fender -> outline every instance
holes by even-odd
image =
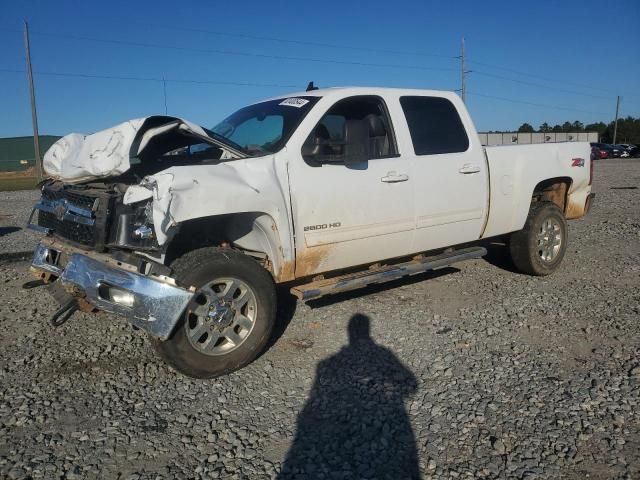
[[[289,186],[284,161],[278,162],[276,154],[268,156],[235,160],[213,165],[198,165],[174,167],[144,178],[139,185],[130,186],[125,193],[123,203],[129,204],[152,199],[154,227],[158,242],[161,246],[166,243],[177,226],[191,220],[230,215],[231,221],[224,223],[235,244],[248,250],[261,251],[269,257],[276,280],[283,281],[291,279],[293,269],[286,266],[295,264],[295,256],[292,239],[293,235],[288,192]],[[246,226],[250,218],[251,227]]]

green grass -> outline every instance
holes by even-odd
[[[28,190],[32,190],[36,188],[36,184],[38,183],[38,179],[34,177],[16,177],[14,178],[0,178],[0,192],[5,191]]]

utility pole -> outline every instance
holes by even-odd
[[[618,116],[619,112],[620,96],[617,96],[617,100],[615,117],[614,128],[613,140],[613,144],[616,144],[617,130]]]
[[[465,70],[465,42],[464,37],[461,40],[461,53],[459,57],[461,62],[460,65],[460,82],[461,84],[460,93],[463,103],[465,103],[466,97],[466,74],[471,73],[473,70]]]
[[[465,96],[466,92],[465,83],[465,64],[464,66],[465,60],[465,44],[464,37],[462,37],[461,42],[461,53],[460,57],[461,63],[461,97],[464,104],[465,100]]]
[[[26,20],[24,22],[24,38],[26,61],[27,78],[30,94],[33,133],[36,168],[38,179],[42,178],[42,167],[39,144],[39,138],[37,116],[35,94],[33,79],[28,28],[28,24]]]
[[[163,86],[164,104],[165,115],[167,115],[168,114],[167,103],[166,81],[166,80],[164,76],[162,78]]]

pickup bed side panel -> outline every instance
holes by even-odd
[[[520,230],[524,226],[529,210],[534,189],[542,181],[553,178],[571,178],[571,183],[568,193],[565,214],[568,218],[578,218],[584,214],[584,207],[591,188],[589,184],[590,170],[590,147],[588,143],[576,142],[532,145],[486,147],[490,176],[489,215],[483,238],[491,237]]]

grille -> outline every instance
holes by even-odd
[[[49,200],[66,200],[72,204],[89,210],[93,209],[96,199],[95,197],[83,195],[67,190],[62,189],[58,190],[51,190],[45,189],[42,193],[42,197]]]
[[[40,210],[38,212],[38,225],[42,226],[53,230],[54,234],[77,243],[88,246],[95,246],[96,242],[95,235],[95,226],[84,225],[70,221],[60,221],[54,214]]]
[[[95,221],[95,225],[85,225],[69,220],[60,220],[54,213],[38,210],[38,225],[51,229],[54,235],[80,245],[95,248],[100,247],[106,235],[106,224],[109,200],[108,196],[105,192],[93,190],[83,191],[67,188],[49,188],[45,187],[42,192],[42,198],[51,201],[65,200],[68,204],[92,211]]]

